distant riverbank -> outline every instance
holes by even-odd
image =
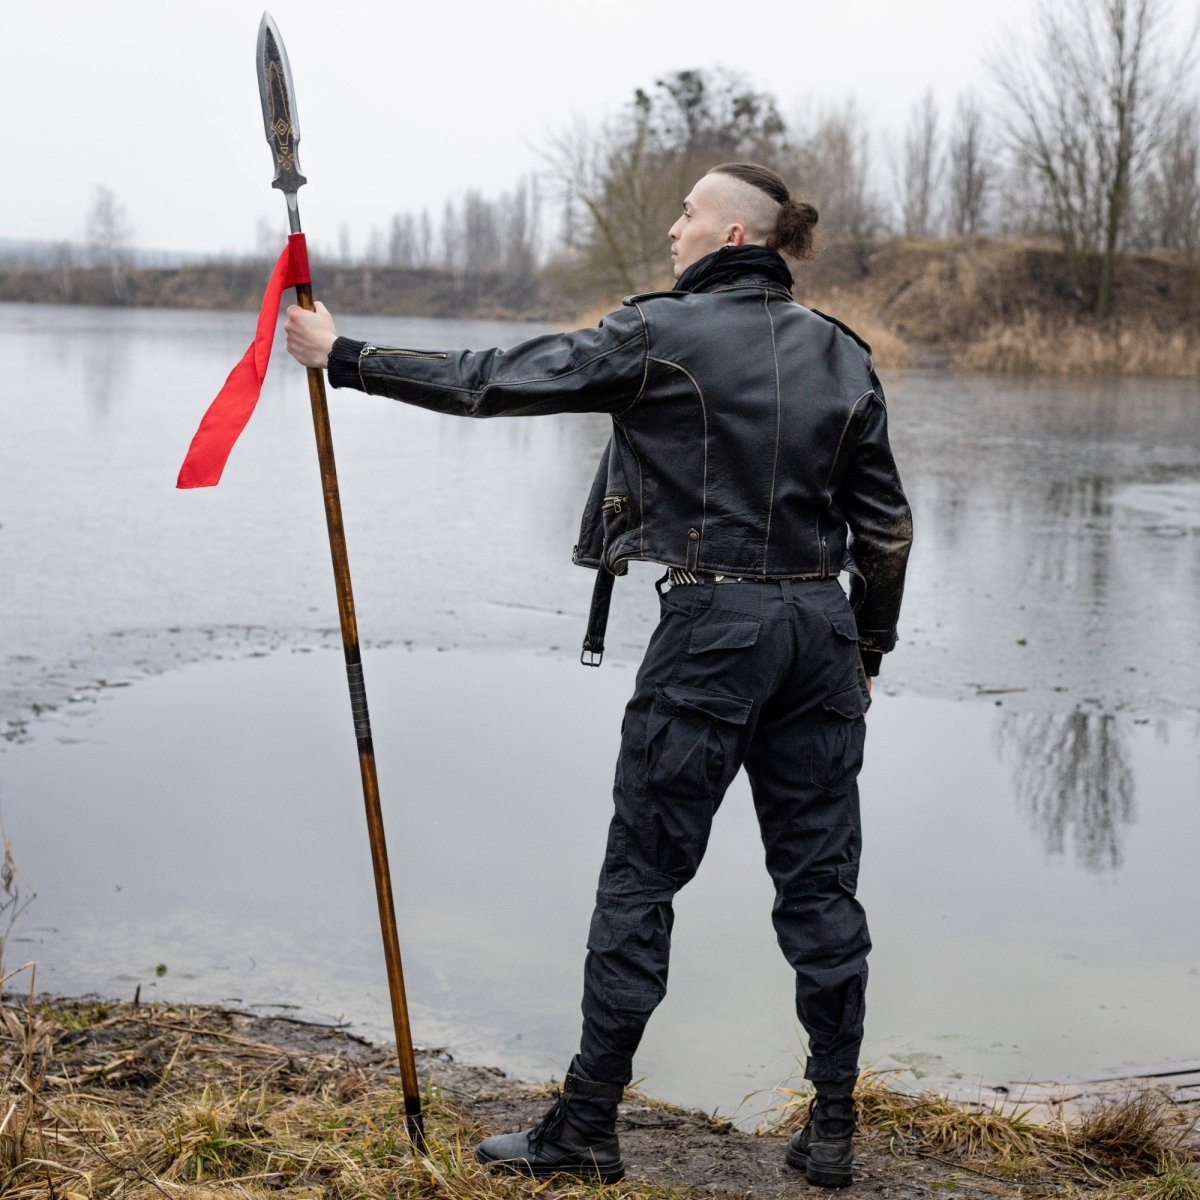
[[[1164,251],[1124,257],[1118,269],[1116,315],[1102,320],[1087,311],[1060,252],[1050,243],[965,238],[922,241],[891,239],[860,245],[834,243],[796,270],[798,300],[839,317],[871,343],[879,367],[946,365],[972,371],[1073,376],[1135,376],[1189,378],[1200,376],[1200,264],[1180,253]],[[581,296],[562,261],[521,279],[500,272],[476,274],[429,268],[328,264],[314,264],[317,295],[336,313],[552,321],[566,326],[591,323],[620,302],[620,296]],[[257,310],[270,265],[266,260],[241,260],[159,268],[0,268],[0,301],[239,311]],[[670,286],[666,276],[647,281],[646,288]]]

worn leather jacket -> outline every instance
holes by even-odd
[[[792,300],[788,268],[777,254],[757,246],[718,251],[688,269],[676,290],[631,296],[592,329],[534,338],[509,350],[443,351],[383,348],[339,337],[329,358],[329,380],[334,387],[350,386],[448,414],[477,417],[594,411],[612,414],[613,430],[585,507],[574,561],[611,576],[624,573],[630,561],[646,560],[700,574],[755,580],[830,578],[847,569],[864,665],[874,675],[882,653],[893,648],[911,534],[911,516],[888,443],[885,401],[865,343],[838,322]]]

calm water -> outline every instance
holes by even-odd
[[[382,968],[303,374],[281,355],[220,488],[178,494],[173,477],[199,415],[250,337],[249,316],[0,307],[6,432],[0,451],[0,729],[0,802],[16,860],[36,898],[12,934],[6,964],[36,957],[43,987],[286,1005],[387,1033]],[[896,451],[915,510],[918,536],[902,636],[877,689],[863,783],[867,846],[862,886],[875,938],[867,1058],[910,1064],[937,1078],[1036,1079],[1197,1056],[1200,977],[1194,847],[1200,834],[1200,654],[1193,616],[1200,570],[1200,424],[1196,384],[1017,382],[923,371],[887,376]],[[332,412],[416,1036],[530,1075],[562,1071],[575,1039],[582,944],[602,844],[621,707],[654,613],[651,570],[619,582],[605,668],[588,672],[575,664],[592,577],[568,563],[579,512],[606,430],[602,418],[462,423],[352,394],[333,393]],[[745,785],[739,780],[720,816],[708,861],[680,899],[670,994],[650,1029],[638,1067],[658,1094],[723,1111],[790,1074],[802,1049],[768,918],[770,897]],[[346,330],[386,342],[426,345],[505,343],[538,328],[359,318]]]

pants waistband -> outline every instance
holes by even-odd
[[[810,582],[820,582],[824,580],[838,578],[834,575],[813,577],[809,576],[777,577],[766,579],[754,577],[741,577],[730,575],[691,572],[683,568],[669,567],[664,581],[672,587],[728,583],[756,583],[760,584],[775,583],[785,580],[791,583]]]

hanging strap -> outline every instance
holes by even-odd
[[[600,667],[604,651],[604,637],[607,624],[615,576],[602,566],[598,570],[591,601],[587,627],[580,660],[583,665],[591,667]]]

